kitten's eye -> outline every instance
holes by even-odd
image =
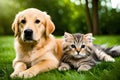
[[[72,44],[71,46],[72,48],[76,48],[76,46]]]
[[[21,23],[24,24],[26,23],[26,20],[22,19],[24,20],[21,20]]]
[[[35,22],[36,24],[40,23],[40,20],[37,19]]]
[[[81,48],[84,48],[85,46],[86,45],[81,45]]]

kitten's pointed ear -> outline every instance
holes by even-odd
[[[66,33],[65,31],[64,36],[65,41],[72,39],[73,39],[73,35],[67,32]]]
[[[73,35],[67,32],[64,33],[64,38],[71,38],[72,36]]]
[[[92,33],[88,33],[84,35],[84,36],[88,43],[92,43],[93,39],[94,39],[92,35]]]

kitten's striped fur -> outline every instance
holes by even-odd
[[[77,69],[77,71],[86,71],[90,69],[95,65],[97,64],[97,62],[101,60],[109,62],[113,62],[115,61],[114,58],[113,58],[109,55],[105,53],[108,52],[111,54],[111,51],[109,51],[113,49],[111,48],[106,48],[106,49],[96,45],[93,45],[92,41],[93,41],[92,33],[84,34],[79,33],[73,34],[72,34],[65,32],[64,37],[63,48],[63,52],[64,54],[61,60],[60,64],[58,68],[58,70],[62,71],[63,70],[68,70],[72,68],[75,69]],[[120,55],[120,51],[119,49],[119,52],[117,52],[118,55],[116,56]],[[120,49],[120,47],[118,48]],[[117,51],[116,49],[115,51]]]

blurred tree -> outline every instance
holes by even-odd
[[[93,10],[93,34],[97,35],[98,33],[98,1],[100,0],[92,0],[92,2],[93,8],[92,6]]]
[[[87,18],[86,16],[87,20],[88,30],[88,32],[93,32],[93,26],[91,17],[90,12],[88,5],[88,0],[86,0],[86,5],[85,6],[86,10],[86,14]]]
[[[86,0],[86,6],[85,4],[86,8],[87,19],[88,31],[88,32],[92,32],[94,34],[98,34],[98,1],[100,0],[92,0],[92,11],[93,9],[92,14],[93,19],[91,19],[90,11],[89,8],[88,4],[88,0]],[[93,21],[92,22],[92,20],[93,20]]]

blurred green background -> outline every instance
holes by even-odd
[[[65,31],[73,33],[78,32],[85,33],[89,32],[93,32],[94,34],[107,35],[119,35],[120,33],[120,4],[117,4],[116,8],[113,2],[120,1],[118,0],[0,0],[0,35],[13,35],[13,33],[11,29],[11,25],[15,17],[15,16],[18,12],[23,10],[27,8],[31,8],[32,7],[37,8],[43,11],[46,11],[51,17],[56,27],[56,29],[54,33],[54,35],[63,35],[63,34]],[[94,24],[96,25],[95,28],[96,33],[95,31],[94,33]],[[90,30],[90,25],[90,23],[92,27],[91,28],[93,30]],[[94,3],[98,5],[93,5]],[[96,12],[94,11],[95,9],[96,11]],[[89,14],[86,13],[90,12],[89,13]],[[89,15],[90,17],[90,18],[88,17]],[[86,9],[88,8],[89,10]]]

